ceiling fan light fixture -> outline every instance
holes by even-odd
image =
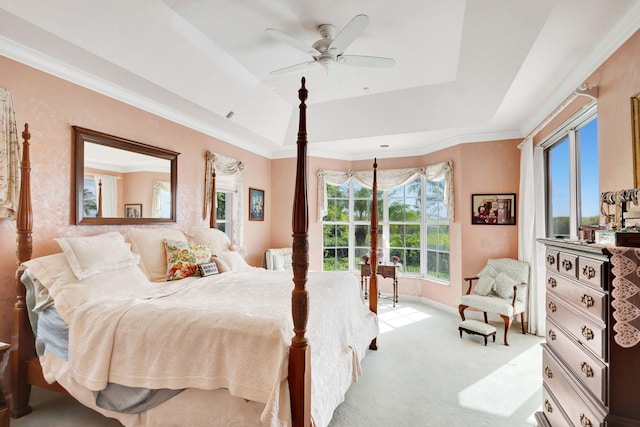
[[[269,75],[278,75],[308,69],[318,64],[322,65],[328,73],[336,63],[362,67],[389,67],[395,64],[395,59],[370,56],[347,55],[343,56],[345,50],[364,30],[370,21],[366,14],[357,15],[336,35],[335,27],[330,24],[321,24],[318,28],[321,38],[309,46],[291,36],[276,29],[268,28],[265,31],[267,35],[275,39],[286,43],[295,48],[308,53],[312,56],[312,60],[307,62],[271,71]]]

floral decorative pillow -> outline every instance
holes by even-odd
[[[190,276],[199,275],[198,264],[209,262],[211,258],[211,250],[208,245],[196,244],[191,244],[187,242],[175,240],[164,240],[167,263],[167,272],[166,274],[167,280],[179,280]]]

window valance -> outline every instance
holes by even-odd
[[[425,176],[427,180],[434,181],[444,179],[444,202],[447,208],[449,221],[452,222],[454,218],[453,191],[453,170],[451,161],[447,161],[436,164],[417,168],[377,170],[377,186],[379,190],[387,190],[403,186],[421,176]],[[372,188],[373,180],[373,171],[337,171],[320,169],[317,173],[318,181],[318,222],[328,213],[327,193],[326,188],[327,184],[336,185],[342,185],[351,179],[365,187]]]

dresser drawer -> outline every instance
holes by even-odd
[[[545,383],[543,387],[543,412],[549,425],[553,427],[569,426],[571,425],[563,411],[562,408],[553,395],[548,389]]]
[[[575,340],[579,342],[590,350],[598,357],[604,361],[608,361],[606,349],[606,343],[607,333],[605,324],[589,318],[565,302],[561,297],[550,291],[546,292],[546,311],[547,317],[551,318],[556,324],[562,325],[564,329],[568,331]]]
[[[606,290],[606,281],[605,266],[603,262],[601,261],[580,256],[578,260],[578,267],[577,272],[579,281],[593,287]]]
[[[606,414],[605,408],[598,404],[589,397],[566,369],[561,368],[561,363],[548,348],[544,348],[543,353],[543,374],[544,384],[552,396],[555,396],[556,404],[560,406],[573,426],[600,426],[604,421]]]
[[[547,270],[552,271],[558,271],[558,257],[559,251],[547,248],[546,252],[545,263]]]
[[[547,319],[547,343],[555,352],[563,362],[565,366],[571,370],[576,378],[583,384],[605,405],[607,404],[607,366],[583,348],[550,319]]]
[[[572,281],[557,274],[547,272],[547,290],[552,290],[555,294],[562,296],[565,300],[585,313],[594,317],[602,322],[606,322],[607,318],[607,299],[605,293],[591,287],[579,284],[578,282]]]
[[[573,278],[577,278],[577,268],[578,256],[570,253],[560,252],[558,256],[558,271],[562,274]]]

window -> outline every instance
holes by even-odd
[[[447,210],[444,204],[444,180],[437,181],[427,181],[426,196],[426,216],[425,221],[427,229],[426,234],[426,257],[427,275],[445,280],[449,279],[450,266],[449,261],[450,238],[449,237],[449,224]]]
[[[232,215],[232,207],[233,193],[217,191],[216,194],[217,199],[216,202],[216,228],[224,232],[232,240],[231,231],[232,227],[231,225],[233,216]]]
[[[92,178],[88,178],[84,177],[83,196],[83,205],[84,217],[90,218],[95,218],[97,214],[97,194],[95,180]]]
[[[547,237],[559,237],[576,238],[580,225],[598,225],[599,221],[600,204],[598,154],[598,122],[594,105],[569,121],[541,145],[545,148],[546,195],[547,219]]]
[[[422,176],[402,186],[389,190],[378,190],[378,210],[380,243],[378,248],[384,262],[389,262],[395,256],[400,260],[404,273],[427,276],[444,280],[449,280],[449,221],[444,202],[444,180],[431,181]],[[327,214],[323,219],[323,241],[324,271],[343,270],[358,271],[362,256],[370,252],[370,219],[372,191],[352,179],[341,185],[327,185]]]
[[[160,197],[161,203],[159,217],[162,218],[171,218],[172,203],[171,192],[161,188],[160,193]]]

